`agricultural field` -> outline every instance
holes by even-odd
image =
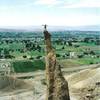
[[[65,68],[66,67],[74,66],[75,65],[84,65],[95,64],[100,63],[100,37],[99,32],[83,31],[59,31],[55,32],[51,32],[52,36],[52,44],[54,48],[56,51],[56,55],[59,61],[60,60],[62,62],[66,62],[63,64]],[[43,37],[43,33],[39,32],[0,32],[0,59],[4,59],[9,60],[13,63],[14,66],[16,66],[15,62],[20,64],[21,65],[20,63],[29,62],[32,67],[34,62],[35,61],[41,61],[40,65],[38,66],[41,66],[41,63],[44,63],[45,49],[44,41]],[[36,67],[38,70],[39,68],[40,67]],[[70,66],[69,66],[69,62],[70,62]],[[34,65],[34,66],[38,64],[38,63]],[[32,64],[30,63],[33,62]],[[35,70],[35,66],[34,68]],[[27,65],[28,67],[28,64]],[[19,68],[19,65],[18,66]],[[41,70],[41,67],[40,68]]]

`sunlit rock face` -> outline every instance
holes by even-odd
[[[47,91],[46,100],[70,100],[69,93],[68,84],[66,80],[64,78],[62,74],[60,66],[58,62],[57,61],[54,49],[52,48],[51,41],[51,36],[46,29],[45,27],[44,34],[45,41],[46,47],[46,71],[47,87]]]

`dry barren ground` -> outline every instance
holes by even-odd
[[[34,72],[37,74],[35,76],[28,79],[18,79],[14,76],[8,77],[1,77],[0,80],[0,100],[45,100],[46,89],[45,76],[44,72],[43,71]],[[80,68],[81,67],[77,67],[70,69],[72,68],[67,69],[63,69],[66,80],[68,80],[70,92],[71,98],[71,100],[89,100],[89,97],[93,98],[90,100],[99,100],[100,96],[100,65],[93,65],[91,66],[84,66]],[[68,74],[68,69],[70,73],[71,72],[69,76]]]

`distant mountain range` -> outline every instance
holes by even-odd
[[[94,25],[90,26],[77,26],[73,27],[65,26],[48,26],[48,31],[100,31],[100,25]],[[21,26],[16,27],[18,26],[12,26],[14,27],[8,26],[10,27],[2,27],[0,28],[0,32],[30,32],[39,31],[43,31],[43,27],[41,26],[24,26],[23,27]]]

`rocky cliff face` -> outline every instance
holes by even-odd
[[[44,35],[46,47],[46,73],[47,87],[47,91],[46,100],[70,100],[69,93],[68,84],[66,80],[64,78],[61,71],[60,65],[57,61],[55,51],[52,47],[51,42],[51,36],[49,32],[45,29],[44,31]]]

